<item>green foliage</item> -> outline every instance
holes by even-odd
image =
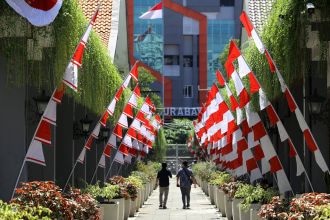
[[[330,204],[326,205],[325,205],[317,207],[316,210],[318,214],[317,215],[314,219],[315,220],[326,220],[330,219]]]
[[[210,184],[220,187],[224,184],[230,182],[232,178],[233,177],[229,174],[224,172],[216,172],[215,171],[214,176],[211,176],[210,183]]]
[[[166,155],[166,146],[167,144],[163,128],[161,128],[158,132],[158,136],[157,134],[155,142],[153,145],[152,152],[150,155],[150,159],[154,161],[163,161]]]
[[[208,162],[199,162],[201,163],[194,164],[192,167],[193,173],[201,178],[201,180],[205,181],[209,181],[211,177],[211,176],[216,170],[217,169],[214,163]]]
[[[131,176],[133,175],[129,176],[127,179],[127,183],[128,182],[132,184],[139,189],[141,189],[143,187],[143,183],[140,178],[136,177],[138,176]]]
[[[87,21],[77,0],[71,0],[69,1],[64,1],[61,11],[55,20],[50,26],[44,27],[33,27],[26,22],[22,17],[18,15],[3,1],[0,2],[0,8],[2,15],[7,15],[14,19],[2,19],[1,22],[13,22],[13,24],[0,24],[0,32],[9,30],[1,30],[1,27],[7,27],[8,25],[14,29],[20,21],[27,30],[20,30],[27,33],[31,30],[31,34],[25,37],[15,38],[17,37],[2,38],[0,44],[0,52],[5,55],[7,62],[7,84],[19,86],[27,85],[35,87],[39,89],[44,89],[50,93],[56,85],[60,82],[67,64],[87,25]],[[112,63],[107,50],[96,33],[92,32],[84,54],[82,68],[79,69],[79,93],[75,93],[68,88],[66,93],[74,97],[76,101],[96,113],[102,112],[113,96],[122,81],[117,69]],[[44,36],[49,30],[53,30],[50,35],[54,37],[54,48],[46,48],[42,50],[43,56],[43,61],[28,61],[27,56],[28,47],[27,42],[28,38],[37,44],[39,39],[44,40],[49,39]]]
[[[0,201],[0,219],[5,220],[18,220],[22,219],[37,220],[41,219],[44,220],[50,220],[52,211],[50,209],[40,206],[35,207],[21,206],[17,204],[9,204],[5,203],[2,201]]]
[[[140,179],[140,180],[144,186],[146,184],[149,182],[149,178],[148,175],[143,172],[139,171],[133,171],[131,175],[132,176],[136,177],[136,178]]]
[[[88,185],[85,190],[85,192],[89,193],[91,195],[95,198],[101,198],[109,200],[117,198],[120,196],[120,190],[119,186],[115,185],[112,185],[108,183],[106,183],[104,187],[100,187],[99,184],[92,185]]]
[[[187,119],[174,119],[173,122],[167,125],[164,130],[166,139],[169,144],[185,144],[188,137],[193,129],[193,124],[191,120]]]

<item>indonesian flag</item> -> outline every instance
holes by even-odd
[[[103,152],[103,153],[106,157],[110,158],[111,152],[111,146],[107,144]]]
[[[127,135],[126,134],[122,141],[122,143],[126,145],[127,147],[132,148],[133,146],[131,137]]]
[[[81,152],[77,160],[79,163],[83,164],[85,160],[86,154],[86,148],[84,147]]]
[[[157,4],[150,9],[138,18],[143,19],[157,19],[162,18],[163,15],[162,10],[162,2],[161,2]]]
[[[90,150],[94,140],[94,137],[91,135],[90,135],[85,144],[84,148],[88,149],[89,150]]]
[[[259,36],[249,19],[245,11],[243,11],[240,17],[240,19],[247,32],[248,37],[252,37],[257,47],[261,54],[265,52],[265,48]]]
[[[128,103],[125,107],[123,111],[123,115],[124,114],[128,117],[132,119],[133,117],[133,110],[132,106]],[[134,95],[133,93],[132,95]]]
[[[65,90],[65,87],[63,83],[60,84],[60,85],[55,91],[52,97],[53,100],[58,103],[61,103]]]
[[[99,134],[101,126],[102,125],[98,122],[93,131],[91,135],[96,139],[98,139]]]
[[[121,127],[128,128],[128,122],[126,114],[123,113],[125,112],[123,112],[120,117],[118,121],[118,123]]]
[[[135,108],[137,108],[138,105],[137,102],[138,99],[141,95],[139,86],[137,85],[133,91],[133,93],[130,98],[128,102],[128,104],[134,107]]]
[[[39,141],[45,144],[51,144],[51,127],[49,122],[43,119],[41,119],[41,121],[38,126],[34,139]]]
[[[128,149],[130,148],[123,143],[121,143],[118,149],[118,151],[122,153],[123,155],[127,156],[128,154]]]
[[[87,28],[87,29],[79,43],[72,58],[67,67],[63,78],[63,83],[74,90],[76,93],[78,90],[78,69],[82,64],[83,54],[90,34],[93,26],[95,22],[99,9],[97,9],[92,18]]]
[[[25,160],[30,162],[45,166],[46,166],[45,160],[42,147],[42,143],[41,142],[36,140],[32,140],[31,144],[30,145],[27,153],[26,156]]]
[[[117,102],[116,99],[113,99],[107,108],[107,112],[111,115],[113,115],[115,110],[116,102]]]
[[[37,26],[45,26],[53,22],[57,15],[62,5],[62,0],[6,0],[7,3],[19,14],[27,19],[32,25]]]
[[[103,153],[98,164],[99,167],[104,168],[105,168],[106,165],[105,156]]]
[[[113,134],[117,136],[118,138],[122,139],[123,135],[122,131],[122,127],[117,123],[113,131]]]
[[[56,108],[57,104],[52,98],[51,101],[50,99],[43,115],[43,119],[50,123],[50,124],[55,125],[56,125]]]
[[[138,82],[138,61],[136,61],[136,62],[132,68],[130,72],[130,76],[134,79],[135,82]]]

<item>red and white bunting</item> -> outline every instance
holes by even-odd
[[[265,52],[265,48],[259,36],[249,19],[246,13],[243,11],[240,17],[240,19],[247,32],[247,35],[250,37],[252,37],[257,47],[261,54]]]
[[[127,147],[132,148],[133,146],[131,137],[127,135],[126,134],[122,141],[122,143],[126,145]]]
[[[133,129],[131,125],[127,132],[127,135],[132,138],[134,139],[138,139],[137,138],[136,132],[134,128]]]
[[[113,131],[113,134],[117,136],[118,138],[122,139],[123,135],[122,127],[117,123]]]
[[[131,129],[132,127],[135,131],[139,132],[141,129],[141,122],[139,121],[135,118],[132,123],[131,125]]]
[[[128,75],[124,81],[122,85],[124,89],[125,88],[126,89],[129,85],[130,81],[132,77],[131,75]]]
[[[139,17],[141,19],[158,19],[163,17],[162,6],[162,2],[161,2],[157,4],[151,8],[146,12]]]
[[[125,107],[123,111],[123,115],[124,114],[128,117],[132,119],[133,117],[133,110],[132,106],[128,103]]]
[[[100,132],[101,124],[98,122],[93,131],[91,135],[96,139],[98,139],[99,134]]]
[[[108,145],[116,149],[117,149],[117,138],[115,134],[113,133],[112,133],[109,138],[107,144]]]
[[[56,109],[57,103],[52,99],[50,100],[49,100],[48,104],[45,110],[43,117],[43,119],[53,125],[56,125]]]
[[[37,26],[44,26],[48,25],[54,21],[54,20],[57,16],[62,5],[62,0],[39,0],[35,1],[21,0],[6,0],[7,3],[19,14],[27,19],[32,25]]]
[[[123,165],[124,163],[124,155],[119,151],[118,150],[115,156],[114,161],[116,161],[118,163]]]
[[[133,157],[136,157],[138,153],[138,150],[135,148],[130,148],[129,151],[129,155]]]
[[[119,147],[118,150],[120,152],[124,155],[127,156],[128,155],[128,151],[129,147],[127,146],[122,142]]]
[[[53,100],[58,103],[61,103],[65,90],[65,86],[62,82],[55,91],[52,97]]]
[[[33,140],[32,141],[28,149],[25,159],[27,161],[38,164],[44,166],[46,166],[43,150],[41,141]]]
[[[115,95],[115,99],[117,102],[120,98],[124,90],[124,88],[122,85],[118,90]]]
[[[138,141],[139,140],[133,139],[133,148],[137,150],[141,150],[140,149]]]
[[[94,140],[94,137],[91,135],[90,135],[87,140],[84,147],[85,148],[89,150],[90,150]]]
[[[132,68],[130,72],[130,76],[133,78],[135,82],[138,82],[138,61],[137,61]]]
[[[99,11],[99,7],[94,14],[87,28],[74,53],[71,60],[68,65],[65,71],[65,73],[63,79],[63,83],[74,90],[76,93],[78,90],[78,67],[82,66],[82,61],[85,48],[90,34],[93,26],[97,17]]]
[[[78,163],[84,164],[84,163],[86,156],[86,148],[84,147],[81,152],[77,160],[77,162],[80,162]]]
[[[132,157],[129,153],[126,157],[125,155],[124,161],[125,163],[130,164],[131,164]]]
[[[114,113],[117,101],[115,100],[117,99],[113,99],[107,108],[107,112],[112,116]]]
[[[98,164],[98,167],[105,168],[106,166],[105,156],[106,155],[102,154],[100,160]]]
[[[105,147],[104,152],[103,150],[103,154],[107,157],[110,158],[111,154],[111,147],[108,143]]]
[[[122,113],[118,121],[118,125],[122,126],[120,127],[128,128],[128,123],[127,116],[123,113]]]
[[[37,129],[36,132],[34,139],[39,141],[45,144],[51,145],[51,128],[50,123],[42,118],[40,123],[39,124]]]

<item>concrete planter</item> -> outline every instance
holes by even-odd
[[[232,212],[233,220],[240,220],[239,211],[239,205],[243,200],[244,199],[239,199],[233,198],[232,203]]]
[[[142,206],[144,202],[144,196],[145,190],[144,186],[141,190],[140,197],[140,201],[139,208],[142,208]]]
[[[225,207],[225,192],[224,194],[223,190],[219,189],[218,191],[218,195],[216,196],[218,196],[219,210],[224,218],[226,216]]]
[[[138,189],[137,198],[135,200],[135,211],[137,212],[138,211],[140,207],[141,195],[141,189]]]
[[[137,203],[137,197],[135,200],[131,200],[130,206],[129,217],[134,217],[136,211]]]
[[[251,204],[250,209],[250,220],[261,220],[260,216],[259,218],[257,214],[261,207],[261,204]]]
[[[224,198],[225,210],[226,216],[228,220],[232,220],[233,219],[232,208],[232,199],[226,194],[224,194]]]
[[[121,199],[113,199],[109,201],[112,202],[118,202],[119,204],[119,211],[118,220],[124,220],[125,204],[125,199],[123,198],[119,198]]]
[[[119,220],[119,203],[117,202],[113,204],[105,203],[100,204],[101,210],[101,220]]]
[[[214,199],[216,208],[219,208],[218,199],[218,195],[217,190],[218,192],[218,186],[214,186],[213,189],[214,193],[213,191],[214,195]]]
[[[124,207],[124,220],[127,220],[129,216],[131,205],[131,199],[125,199],[124,204],[125,204]]]
[[[211,204],[214,205],[215,204],[214,201],[214,192],[213,188],[214,186],[209,183],[208,184],[208,190],[210,198]]]
[[[239,206],[239,219],[242,220],[250,220],[250,210],[248,209],[249,210],[243,209],[243,208],[240,204]]]

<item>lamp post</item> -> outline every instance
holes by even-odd
[[[325,102],[326,98],[318,94],[317,89],[314,89],[313,94],[308,97],[308,103],[309,111],[311,115],[314,120],[321,114],[322,107],[324,102]]]
[[[43,91],[42,89],[42,94],[36,97],[33,97],[33,101],[34,100],[36,105],[37,113],[40,117],[42,116],[47,106],[50,99],[50,96],[47,96],[44,89]]]
[[[85,118],[80,120],[81,126],[82,135],[84,136],[84,141],[86,144],[86,142],[90,128],[90,126],[92,122],[93,121],[89,119],[87,113],[85,117]],[[87,183],[87,181],[86,183],[87,177],[87,154],[85,154],[85,163],[84,172],[85,188]]]

